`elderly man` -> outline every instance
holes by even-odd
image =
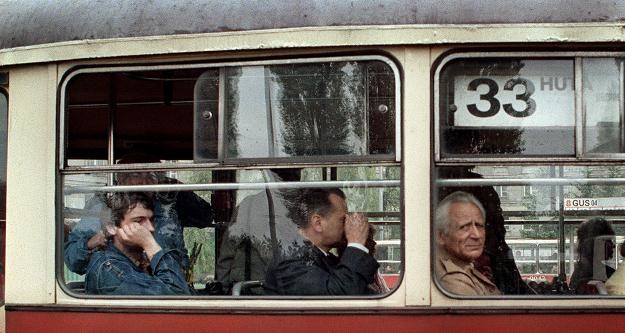
[[[485,240],[485,211],[481,203],[472,195],[465,192],[454,192],[441,201],[436,211],[435,227],[438,247],[435,265],[435,273],[440,283],[444,289],[454,294],[475,296],[496,295],[500,294],[499,290],[489,279],[474,268],[473,263],[483,252]]]
[[[186,283],[184,273],[174,250],[164,249],[159,245],[153,235],[155,230],[152,222],[153,218],[153,199],[143,193],[118,193],[111,198],[111,221],[104,221],[103,228],[106,232],[108,244],[104,250],[95,252],[92,256],[87,268],[86,279],[86,292],[92,294],[115,295],[160,295],[189,294],[190,292]]]
[[[361,295],[371,293],[367,286],[374,282],[379,264],[369,253],[366,246],[369,230],[369,225],[366,217],[360,214],[348,214],[344,193],[338,189],[312,189],[304,191],[297,221],[300,233],[305,239],[304,245],[290,258],[279,262],[267,272],[265,284],[265,293],[275,295]],[[347,246],[338,259],[329,250],[345,246],[347,240]]]

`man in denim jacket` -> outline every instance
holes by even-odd
[[[183,270],[172,250],[162,249],[153,236],[154,228],[152,223],[154,206],[151,198],[142,193],[121,193],[114,195],[111,199],[111,221],[104,222],[104,229],[107,235],[108,245],[104,250],[94,253],[87,267],[86,280],[86,292],[90,294],[119,295],[159,295],[190,294]]]
[[[203,228],[211,226],[213,222],[213,211],[211,205],[192,192],[164,192],[156,194],[153,200],[154,210],[154,216],[155,238],[162,247],[174,251],[184,270],[188,270],[189,264],[188,252],[184,242],[182,228],[189,226]],[[105,238],[100,226],[102,216],[108,215],[109,211],[105,202],[107,198],[97,195],[88,201],[84,208],[85,214],[69,234],[64,246],[64,253],[65,263],[70,271],[80,274],[85,273],[91,254],[105,245]],[[119,173],[117,183],[123,185],[152,185],[160,183],[177,183],[175,179],[161,177],[159,183],[159,177],[153,173],[147,172]],[[123,157],[117,164],[138,163],[152,163],[161,162],[141,153]]]

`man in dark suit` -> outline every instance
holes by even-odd
[[[265,293],[271,295],[363,295],[369,293],[368,285],[374,282],[376,272],[379,266],[376,260],[369,254],[369,250],[365,247],[369,231],[369,225],[366,217],[361,214],[348,214],[344,193],[339,189],[311,189],[303,191],[300,205],[296,213],[299,230],[305,241],[290,257],[275,264],[268,270],[264,284]],[[331,249],[344,246],[346,241],[347,245],[339,258],[330,252]]]

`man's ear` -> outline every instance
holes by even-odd
[[[443,246],[445,243],[445,234],[441,231],[437,231],[437,244],[441,246]]]
[[[323,231],[322,217],[318,214],[313,214],[310,218],[310,225],[315,232],[320,233]]]

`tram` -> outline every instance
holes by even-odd
[[[577,231],[598,216],[610,221],[612,239],[623,240],[625,215],[625,1],[406,1],[292,1],[236,2],[148,0],[102,2],[33,0],[0,2],[0,246],[3,329],[7,332],[254,332],[290,329],[306,332],[524,331],[541,332],[611,332],[625,326],[625,297],[613,293],[580,294],[566,286],[575,267]],[[262,276],[272,260],[291,248],[297,235],[289,221],[291,193],[330,188],[343,190],[349,211],[364,214],[372,227],[375,257],[387,288],[365,295],[279,296],[264,294]],[[156,231],[175,235],[189,295],[102,295],[91,292],[86,276],[90,259],[104,246],[109,199],[128,192],[148,192],[155,203],[155,220],[175,222]],[[458,190],[473,193],[483,203],[487,216],[485,240],[500,239],[499,249],[523,271],[525,247],[537,246],[531,260],[545,260],[559,284],[550,294],[504,288],[495,296],[466,296],[445,289],[433,271],[438,250],[433,215],[442,196]],[[227,247],[231,239],[240,240],[245,250],[241,260]],[[535,239],[548,239],[549,258],[542,255]],[[227,263],[240,265],[240,277],[224,267]],[[602,284],[614,273],[603,266]]]
[[[545,240],[540,240],[525,239],[521,240],[515,240],[507,242],[511,249],[515,257],[515,261],[523,279],[531,281],[545,282],[551,282],[554,277],[558,275],[559,264],[558,251],[558,241],[553,239]],[[565,262],[567,279],[572,272],[573,262],[570,257],[570,253],[576,253],[567,247],[567,256]]]

